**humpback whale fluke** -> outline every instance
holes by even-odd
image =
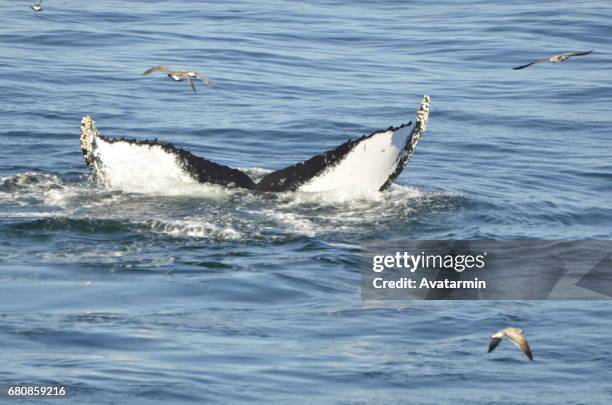
[[[377,131],[355,140],[350,140],[331,150],[324,152],[298,164],[270,173],[256,183],[244,172],[211,161],[169,144],[153,141],[145,141],[121,138],[112,138],[99,134],[94,121],[89,115],[83,118],[81,124],[81,147],[85,161],[97,180],[108,186],[131,191],[134,184],[153,183],[157,184],[161,182],[169,187],[178,183],[206,183],[266,192],[291,191],[319,192],[340,189],[371,191],[382,191],[389,187],[402,171],[413,153],[420,138],[426,129],[429,115],[430,98],[424,95],[417,113],[415,126],[410,123]]]

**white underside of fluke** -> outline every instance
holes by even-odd
[[[359,192],[378,191],[383,185],[396,168],[403,150],[411,133],[411,127],[404,127],[395,131],[389,130],[380,132],[360,142],[337,164],[329,168],[319,175],[310,180],[297,189],[301,192],[324,192],[334,190],[350,190]]]
[[[95,141],[94,155],[96,159],[96,173],[100,181],[107,187],[111,189],[118,189],[129,192],[147,193],[156,192],[166,193],[166,191],[175,189],[183,185],[193,185],[198,183],[184,168],[175,155],[164,150],[161,146],[140,144],[122,141],[108,142],[98,136]]]

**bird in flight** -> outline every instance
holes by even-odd
[[[43,10],[42,5],[43,0],[40,0],[31,5],[31,9],[36,12],[39,12]]]
[[[199,72],[195,71],[181,70],[170,70],[167,66],[162,65],[152,67],[144,72],[143,75],[146,75],[152,73],[166,73],[168,77],[176,81],[181,81],[186,80],[189,84],[194,92],[197,93],[193,80],[196,79],[201,80],[207,87],[212,87],[211,81],[205,76]]]
[[[538,63],[544,62],[557,63],[561,62],[573,57],[578,56],[582,56],[587,55],[593,52],[593,50],[589,50],[589,51],[569,53],[560,54],[541,59],[535,61],[524,65],[518,66],[513,68],[513,70],[520,70]]]
[[[533,360],[533,356],[528,343],[522,333],[523,333],[521,329],[512,327],[509,327],[501,330],[495,334],[491,336],[488,351],[489,353],[495,349],[499,344],[503,338],[506,338],[519,347],[524,354],[531,360]]]

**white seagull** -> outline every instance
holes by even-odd
[[[518,66],[513,68],[513,70],[518,70],[523,69],[532,65],[543,62],[558,63],[566,60],[573,57],[578,56],[582,56],[587,55],[593,52],[593,50],[589,50],[589,51],[569,53],[560,54],[541,59],[535,61],[524,65]]]
[[[32,5],[31,4],[31,9],[36,12],[39,12],[43,10],[42,5],[43,0],[38,0],[40,1],[36,2]]]
[[[195,86],[192,79],[198,79],[202,81],[207,87],[212,87],[212,84],[208,78],[199,72],[195,71],[181,70],[170,70],[167,66],[162,65],[152,67],[144,72],[143,75],[146,75],[152,73],[166,73],[168,77],[176,81],[180,81],[187,80],[187,81],[195,93],[197,93]]]
[[[497,347],[504,337],[508,339],[513,343],[518,346],[521,350],[529,359],[533,361],[533,357],[528,343],[522,333],[523,333],[521,329],[512,327],[509,327],[501,330],[492,336],[490,341],[488,351],[489,353]]]

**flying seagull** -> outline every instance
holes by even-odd
[[[144,72],[143,75],[146,75],[152,73],[166,73],[168,77],[176,81],[180,81],[187,80],[193,91],[197,93],[195,86],[192,79],[198,79],[202,81],[207,87],[212,87],[212,84],[208,78],[202,74],[196,71],[180,70],[170,70],[167,66],[162,65],[152,67]]]
[[[42,5],[43,0],[39,0],[38,2],[34,1],[36,2],[32,5],[31,4],[31,9],[36,12],[39,12],[43,10]]]
[[[533,356],[527,341],[523,335],[521,329],[512,327],[510,327],[501,330],[492,336],[490,341],[488,351],[489,353],[497,347],[504,337],[508,339],[513,343],[518,346],[521,350],[529,359],[533,361]]]
[[[513,68],[513,70],[518,70],[523,69],[532,65],[543,62],[558,63],[566,60],[573,57],[578,56],[582,56],[587,55],[593,52],[593,50],[589,50],[589,51],[569,53],[560,54],[541,59],[535,61],[524,65],[518,66]]]

